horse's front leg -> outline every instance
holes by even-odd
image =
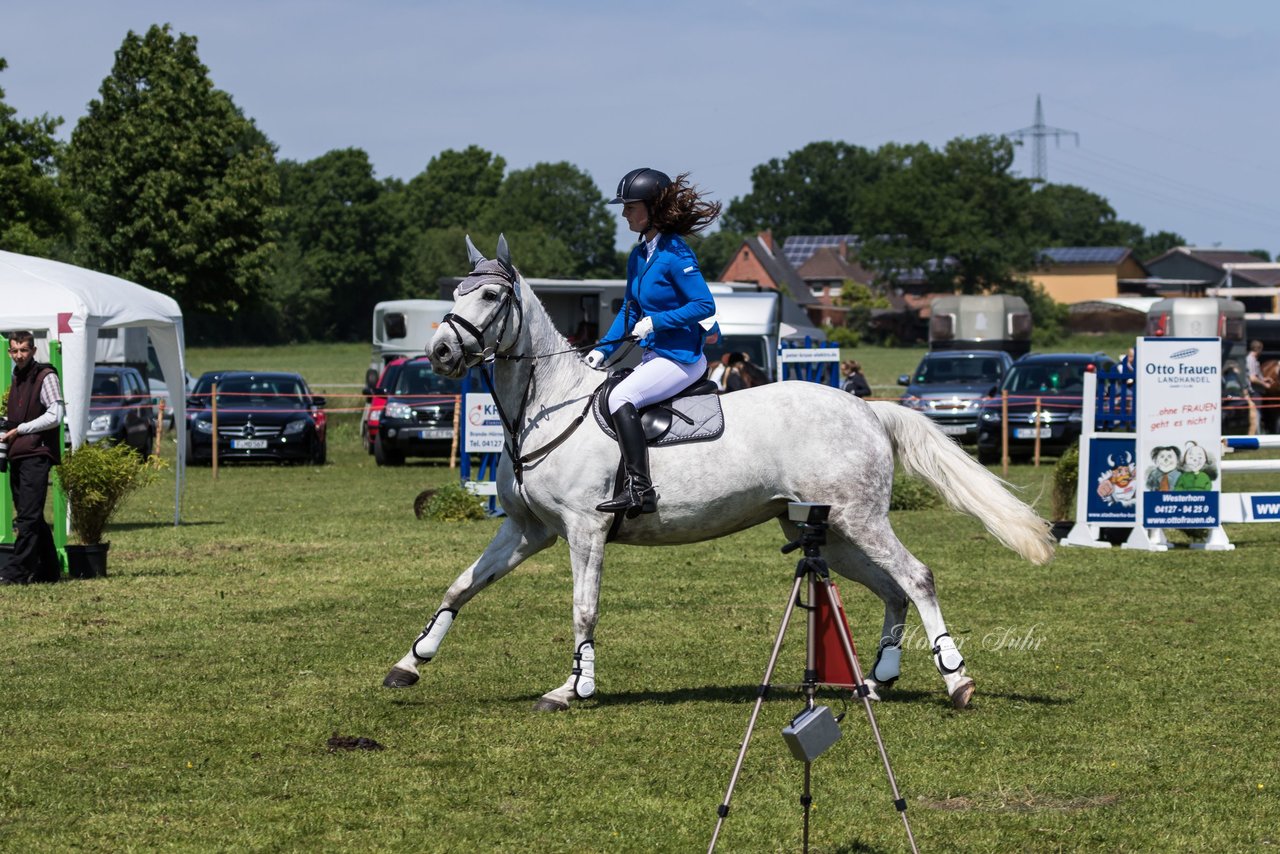
[[[478,560],[459,576],[447,591],[439,608],[402,659],[396,663],[384,679],[383,686],[396,688],[412,686],[419,678],[418,665],[427,663],[437,652],[459,609],[483,588],[507,574],[530,556],[552,545],[557,536],[532,518],[518,521],[509,516]]]
[[[599,595],[606,532],[593,530],[570,535],[570,551],[573,579],[574,648],[572,669],[568,679],[559,687],[543,695],[534,705],[535,711],[563,711],[568,709],[572,701],[591,697],[595,692],[595,657],[594,634],[599,612]]]

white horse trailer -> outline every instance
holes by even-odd
[[[1226,298],[1204,298],[1189,297],[1162,299],[1151,306],[1147,311],[1146,333],[1147,337],[1217,337],[1221,339],[1223,361],[1236,358],[1243,366],[1246,350],[1246,331],[1245,306],[1239,301]]]
[[[1028,306],[1022,298],[1010,295],[997,294],[993,295],[960,295],[935,298],[931,304],[929,332],[929,346],[931,350],[1004,350],[1016,358],[1029,352],[1031,347],[1032,317]]]
[[[417,299],[378,302],[373,309],[371,371],[378,375],[385,363],[395,358],[425,355],[427,346],[439,325],[452,305],[452,301]]]

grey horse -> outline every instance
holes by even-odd
[[[891,402],[866,402],[841,390],[804,382],[778,382],[722,396],[725,429],[718,440],[651,449],[652,477],[661,495],[656,513],[625,520],[613,541],[648,546],[696,543],[778,519],[787,538],[797,540],[800,531],[786,519],[788,502],[831,504],[828,541],[822,553],[834,571],[869,588],[884,601],[885,615],[876,664],[866,676],[874,697],[896,679],[908,604],[915,604],[952,704],[959,709],[969,704],[975,686],[942,618],[931,571],[900,543],[888,520],[895,457],[905,471],[930,483],[954,509],[974,515],[1003,544],[1034,564],[1053,556],[1048,524],[921,414]],[[612,494],[619,458],[618,445],[582,414],[603,377],[576,355],[511,262],[505,239],[500,238],[496,258],[486,260],[467,238],[473,270],[457,288],[453,309],[432,339],[428,352],[437,373],[456,378],[487,359],[494,359],[494,391],[506,427],[506,449],[498,470],[498,495],[507,517],[481,556],[452,583],[431,620],[383,681],[387,687],[404,688],[419,681],[419,667],[435,656],[459,609],[483,589],[562,537],[569,544],[573,581],[574,662],[567,680],[537,700],[536,710],[563,710],[594,693],[596,685],[595,631],[606,542],[613,516],[593,509]]]

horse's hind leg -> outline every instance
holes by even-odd
[[[419,680],[418,666],[432,660],[460,608],[485,587],[508,573],[530,556],[552,545],[556,539],[555,534],[531,519],[519,523],[509,516],[478,560],[459,576],[447,591],[439,608],[407,652],[385,677],[383,684],[387,687],[408,687]]]
[[[963,708],[968,705],[974,691],[974,680],[966,674],[963,657],[947,630],[938,601],[932,572],[903,546],[892,533],[886,520],[883,527],[891,543],[880,537],[874,549],[862,547],[871,559],[893,577],[901,589],[916,607],[931,648],[936,666],[943,678],[951,701],[955,708]]]
[[[890,682],[897,677],[896,659],[900,652],[907,601],[915,605],[932,649],[936,666],[943,678],[953,706],[960,709],[967,706],[974,691],[974,680],[967,675],[959,650],[947,631],[937,599],[932,572],[902,545],[885,519],[878,523],[864,519],[849,525],[846,519],[832,520],[837,537],[831,538],[824,553],[833,569],[871,588],[885,603],[885,616],[879,653],[868,679],[868,686],[873,688]]]
[[[862,673],[872,699],[882,699],[885,691],[899,678],[903,636],[909,601],[906,595],[893,579],[863,553],[860,549],[839,537],[833,537],[823,552],[831,568],[841,575],[864,585],[882,599],[885,608],[881,636],[878,642],[875,662]],[[794,539],[799,537],[798,530],[787,530],[788,537]]]

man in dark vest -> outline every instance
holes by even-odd
[[[27,331],[9,333],[9,353],[15,366],[8,398],[6,429],[2,437],[8,445],[8,470],[15,511],[16,540],[10,561],[0,572],[0,584],[18,584],[58,580],[60,567],[51,531],[43,515],[51,467],[60,462],[59,427],[63,413],[62,397],[57,374],[52,366],[36,362],[34,336]]]

